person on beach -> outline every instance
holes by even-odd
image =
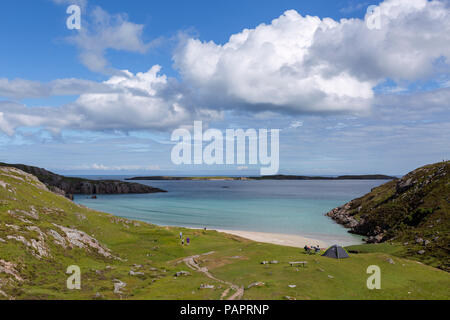
[[[182,241],[182,246],[184,246],[184,239],[182,239],[182,240],[181,243]]]
[[[179,235],[180,239],[182,239],[182,233],[181,231]]]
[[[190,239],[188,236],[186,240],[187,244],[188,246],[190,243]]]

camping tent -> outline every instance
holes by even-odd
[[[342,247],[337,245],[333,245],[325,251],[325,253],[321,256],[324,256],[337,259],[349,258],[349,256],[347,252]]]

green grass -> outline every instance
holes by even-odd
[[[215,251],[210,255],[201,256],[199,263],[203,267],[207,267],[215,277],[247,288],[253,282],[262,281],[266,285],[245,290],[243,299],[284,299],[285,295],[301,299],[449,299],[450,275],[444,271],[396,256],[401,253],[401,248],[392,244],[366,245],[348,248],[359,252],[348,259],[338,260],[303,253],[302,249],[258,243],[218,232],[179,228],[159,227],[142,222],[138,225],[125,219],[119,220],[114,216],[79,206],[64,198],[38,188],[40,182],[27,180],[20,174],[0,172],[0,181],[11,185],[6,188],[0,186],[0,238],[6,239],[8,235],[22,235],[27,239],[38,238],[38,233],[25,229],[30,225],[37,226],[45,233],[54,228],[53,223],[83,231],[92,236],[122,260],[109,259],[83,249],[64,249],[52,241],[49,235],[45,242],[53,257],[40,260],[30,254],[30,249],[15,240],[0,241],[0,260],[16,263],[16,269],[24,281],[11,281],[11,275],[0,273],[0,290],[17,299],[93,299],[97,292],[105,299],[219,299],[227,286],[208,278],[204,274],[191,270],[183,263],[177,263],[183,257]],[[65,269],[70,265],[79,265],[82,272],[82,290],[67,290]],[[366,286],[367,277],[366,270],[369,265],[378,265],[381,269],[381,290],[369,290]],[[40,215],[39,220],[27,219],[32,223],[22,222],[7,211],[21,209],[29,212],[32,205]],[[119,279],[127,284],[122,295],[113,294],[113,279]],[[180,231],[191,238],[191,245],[182,247],[178,236]],[[290,261],[308,261],[305,268],[288,266]],[[174,277],[175,272],[184,270],[189,271],[191,276]],[[216,289],[198,289],[202,283],[215,285]],[[278,260],[279,264],[261,265],[262,260]],[[129,270],[142,271],[144,276],[129,276]],[[20,226],[19,232],[6,225]],[[134,264],[142,265],[142,269],[134,269]],[[387,259],[393,259],[396,264],[390,264]],[[293,289],[287,285],[297,285]]]

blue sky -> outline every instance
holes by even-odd
[[[35,165],[66,174],[257,174],[260,166],[175,166],[170,159],[171,148],[170,135],[175,128],[192,125],[194,120],[201,120],[212,128],[280,128],[280,173],[315,174],[381,173],[402,174],[424,164],[450,158],[450,116],[450,14],[448,1],[404,0],[368,1],[168,1],[18,0],[3,2],[0,12],[2,50],[0,50],[0,161]],[[80,31],[66,29],[66,7],[78,3],[82,8],[82,27]],[[380,10],[380,28],[368,28],[367,8],[371,5],[377,5]]]

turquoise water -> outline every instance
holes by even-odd
[[[76,202],[97,210],[111,213],[122,217],[144,221],[159,225],[164,225],[214,229],[237,230],[278,233],[299,235],[322,240],[328,243],[338,243],[344,245],[360,243],[361,237],[349,234],[347,230],[324,215],[328,211],[368,192],[374,187],[387,181],[378,180],[348,180],[344,181],[141,181],[139,182],[164,189],[169,193],[134,195],[98,195],[98,199],[91,199],[86,196],[75,196]]]

